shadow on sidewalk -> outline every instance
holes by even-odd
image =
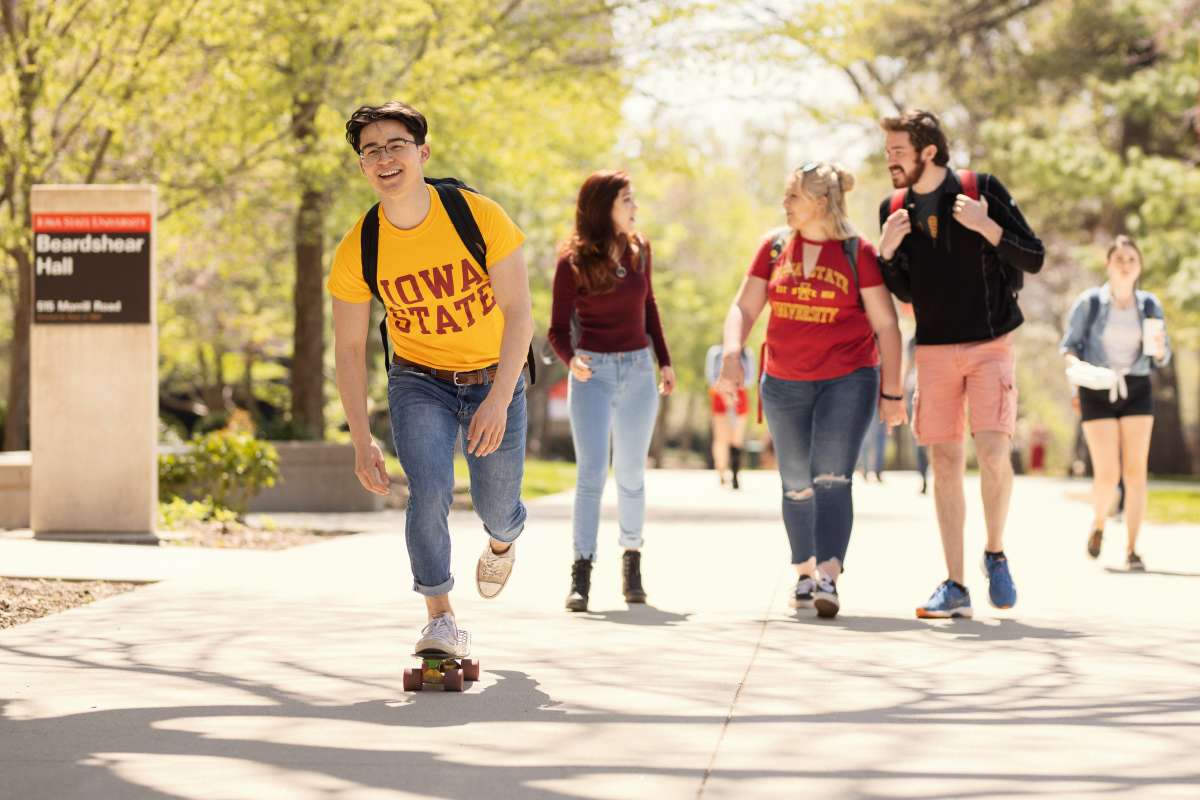
[[[614,610],[595,612],[588,612],[577,614],[579,618],[589,620],[628,625],[649,626],[671,626],[685,623],[692,615],[688,613],[681,613],[671,612],[659,609],[649,604],[629,604],[628,608],[621,610]]]
[[[1106,566],[1105,571],[1110,574],[1131,576],[1144,575],[1153,575],[1173,577],[1200,578],[1200,573],[1194,572],[1164,570],[1148,569],[1140,571],[1131,571],[1127,569],[1116,567]]]
[[[942,620],[924,620],[895,617],[840,615],[833,619],[823,619],[813,616],[811,610],[795,612],[786,622],[817,627],[839,628],[850,631],[869,633],[888,633],[922,631],[964,639],[983,641],[1060,640],[1087,638],[1089,634],[1060,628],[1040,627],[1008,618],[987,621],[962,619]]]

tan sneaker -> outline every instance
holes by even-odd
[[[515,560],[515,542],[510,544],[509,548],[503,553],[494,553],[489,541],[478,561],[476,574],[477,588],[480,595],[486,599],[490,599],[496,597],[504,587],[512,571]]]

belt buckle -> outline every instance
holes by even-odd
[[[452,384],[457,387],[466,386],[470,384],[460,383],[459,380],[459,376],[461,371],[455,370],[452,374]]]

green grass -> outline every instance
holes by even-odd
[[[528,459],[525,464],[522,497],[527,500],[571,489],[575,485],[576,469],[575,464],[570,462],[536,459]],[[465,459],[460,457],[454,460],[456,486],[464,487],[469,484],[469,474]],[[398,459],[390,455],[385,455],[387,468],[390,474],[403,474]]]
[[[1150,488],[1147,515],[1151,521],[1161,523],[1200,523],[1200,491],[1181,489]]]

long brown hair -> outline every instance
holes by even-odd
[[[612,290],[617,282],[611,255],[614,243],[622,253],[626,247],[642,248],[645,244],[635,235],[632,245],[624,233],[617,233],[612,217],[613,206],[622,191],[630,185],[629,175],[622,171],[603,170],[592,173],[584,182],[578,195],[574,232],[561,248],[560,255],[568,257],[581,288],[588,294],[601,294]],[[633,259],[634,269],[641,269],[640,259]]]

